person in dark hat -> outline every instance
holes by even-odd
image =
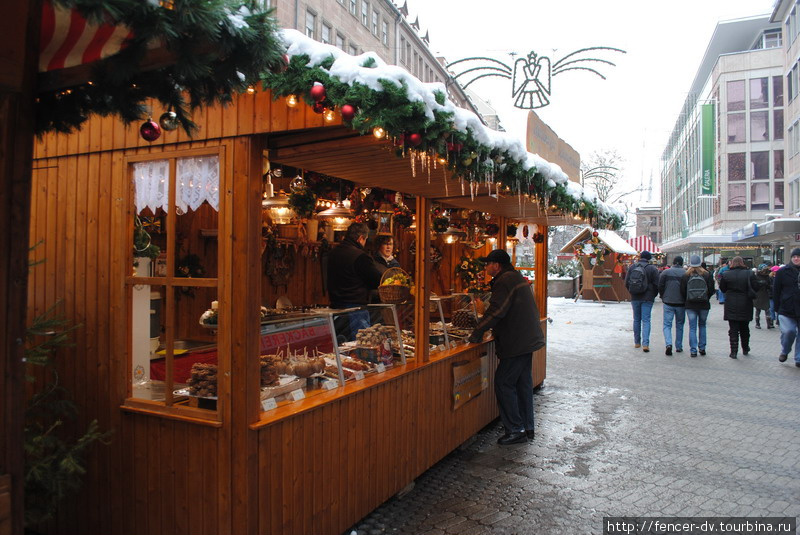
[[[532,367],[533,352],[545,346],[545,338],[541,328],[539,311],[528,281],[512,266],[510,257],[504,250],[495,249],[484,259],[486,272],[491,278],[491,296],[488,308],[469,338],[469,342],[476,343],[481,341],[485,332],[491,328],[495,339],[498,362],[495,378],[495,392],[505,433],[497,442],[501,445],[521,443],[534,438],[533,390]]]
[[[658,284],[659,294],[663,303],[663,332],[666,348],[665,355],[672,355],[673,344],[672,335],[673,320],[675,324],[675,350],[679,353],[683,351],[683,336],[685,320],[685,299],[681,292],[681,281],[686,271],[683,267],[683,260],[682,256],[675,256],[672,267],[660,273]]]
[[[633,311],[633,322],[634,348],[642,347],[643,352],[649,352],[649,342],[651,323],[651,314],[654,301],[658,291],[657,284],[659,273],[658,269],[650,263],[652,256],[650,252],[646,250],[640,253],[639,260],[628,269],[625,279],[625,285],[631,295],[631,303]]]
[[[785,362],[792,349],[792,345],[795,345],[794,355],[795,365],[800,368],[800,344],[795,344],[798,333],[798,322],[800,318],[800,289],[798,289],[798,276],[800,272],[800,248],[796,248],[791,251],[791,261],[776,271],[773,286],[773,300],[778,313],[779,325],[781,333],[781,352],[779,356],[779,362]]]

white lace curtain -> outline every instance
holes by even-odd
[[[176,192],[178,213],[186,213],[189,209],[196,210],[204,202],[208,202],[215,210],[219,212],[219,157],[215,155],[176,159]],[[157,160],[134,163],[135,201],[137,213],[141,213],[146,208],[150,208],[154,213],[159,207],[168,212],[169,202],[169,160]]]

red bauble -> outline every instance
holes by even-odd
[[[319,102],[323,100],[326,95],[326,91],[324,86],[320,83],[316,83],[312,87],[310,91],[310,95],[314,101]]]
[[[408,143],[412,146],[417,146],[422,142],[422,138],[421,134],[417,133],[406,134],[406,139]]]
[[[312,106],[313,111],[316,113],[321,114],[325,111],[325,107],[322,102],[315,102]]]
[[[348,122],[352,121],[356,112],[356,109],[353,105],[346,104],[341,107],[341,113],[343,120]]]
[[[154,141],[160,137],[161,133],[161,128],[159,124],[151,119],[149,119],[141,125],[140,130],[140,134],[142,138],[149,142]]]
[[[593,237],[597,237],[599,236],[599,232],[597,231],[593,231],[592,234]]]

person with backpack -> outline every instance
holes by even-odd
[[[721,291],[725,293],[724,318],[729,324],[730,358],[737,359],[740,338],[743,355],[748,355],[750,349],[749,345],[750,337],[749,323],[753,318],[753,300],[756,291],[755,284],[755,274],[745,266],[742,257],[736,256],[729,262],[729,269],[722,274],[719,286]]]
[[[771,285],[770,270],[766,263],[762,263],[758,268],[756,275],[756,296],[754,300],[755,314],[755,329],[761,329],[760,318],[761,312],[763,311],[767,328],[770,329],[774,328],[770,311],[771,294],[772,290]]]
[[[629,268],[625,278],[625,285],[631,295],[631,301],[633,313],[634,348],[642,347],[643,352],[649,352],[649,341],[651,325],[651,316],[653,304],[657,293],[657,283],[659,275],[657,267],[649,263],[653,256],[646,250],[640,253],[639,260]]]
[[[682,256],[676,256],[671,267],[661,272],[658,281],[658,291],[663,303],[663,331],[666,348],[665,353],[668,357],[672,355],[672,330],[673,320],[676,326],[675,341],[675,350],[679,353],[683,351],[683,335],[685,319],[685,299],[681,292],[681,281],[686,271],[683,267],[683,260]]]
[[[800,318],[800,277],[800,248],[796,248],[791,251],[791,261],[776,271],[773,287],[773,297],[779,320],[779,326],[781,333],[781,352],[779,356],[779,362],[785,362],[798,335],[798,322]],[[800,368],[800,342],[795,347],[794,355],[795,365]]]
[[[689,330],[690,357],[697,357],[698,351],[700,355],[706,355],[707,332],[706,328],[707,318],[710,311],[710,299],[715,290],[715,282],[712,276],[702,265],[700,255],[691,255],[688,269],[681,280],[681,292],[685,301],[686,316],[688,320]]]

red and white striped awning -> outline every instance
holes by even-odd
[[[655,244],[650,237],[645,235],[646,236],[639,236],[626,240],[636,251],[640,253],[645,250],[646,250],[652,253],[662,253],[659,247],[655,245]]]
[[[42,4],[42,16],[40,44],[39,72],[44,72],[71,67],[95,61],[117,53],[126,46],[126,40],[133,35],[127,26],[110,24],[96,25],[90,23],[76,11],[53,4],[46,0]]]

